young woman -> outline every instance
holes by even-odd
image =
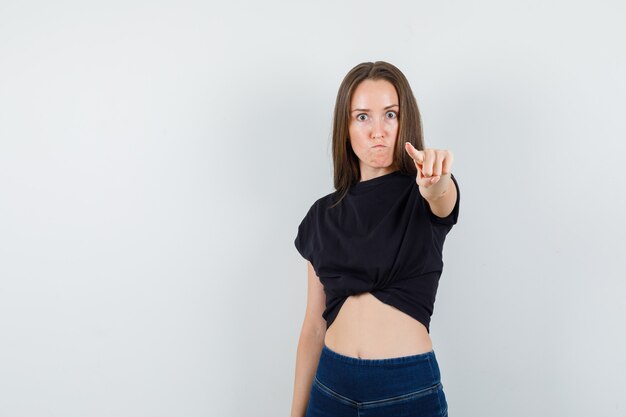
[[[346,416],[447,416],[447,405],[438,364],[429,334],[429,325],[443,263],[442,258],[444,239],[458,219],[460,195],[457,181],[451,172],[453,160],[452,151],[424,147],[419,109],[407,79],[397,67],[385,62],[361,63],[349,71],[340,85],[335,105],[333,125],[334,192],[314,201],[299,227],[294,246],[308,262],[308,291],[306,312],[298,346],[291,417]]]

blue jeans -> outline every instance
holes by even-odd
[[[440,371],[434,350],[416,355],[379,359],[364,359],[342,355],[324,345],[310,393],[310,397],[305,417],[376,417],[380,416],[405,417],[447,417],[447,403],[440,377]]]

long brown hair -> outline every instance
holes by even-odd
[[[393,165],[406,174],[417,175],[417,170],[414,163],[403,147],[408,140],[417,150],[423,150],[423,132],[420,113],[417,103],[408,81],[402,72],[392,64],[382,61],[375,62],[363,62],[351,69],[344,78],[339,88],[336,100],[333,118],[332,151],[334,171],[334,186],[337,198],[333,206],[339,203],[345,196],[352,185],[358,183],[361,177],[359,161],[350,144],[348,127],[350,120],[350,112],[349,108],[354,90],[363,81],[367,79],[376,80],[387,80],[394,86],[399,100],[398,122],[399,122],[398,134],[394,151]]]

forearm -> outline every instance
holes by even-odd
[[[441,198],[449,191],[452,181],[450,173],[442,175],[439,180],[436,184],[432,185],[427,188],[423,187],[419,187],[419,190],[424,199],[425,199],[430,203],[437,200]]]
[[[324,332],[317,332],[303,328],[300,335],[297,351],[297,353],[293,397],[291,413],[291,417],[304,417],[309,400],[310,392],[319,361],[319,359],[324,342]]]

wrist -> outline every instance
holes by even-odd
[[[449,190],[449,185],[451,181],[451,173],[441,175],[439,180],[434,184],[428,187],[419,187],[419,190],[423,198],[430,202],[435,201],[443,197]]]

